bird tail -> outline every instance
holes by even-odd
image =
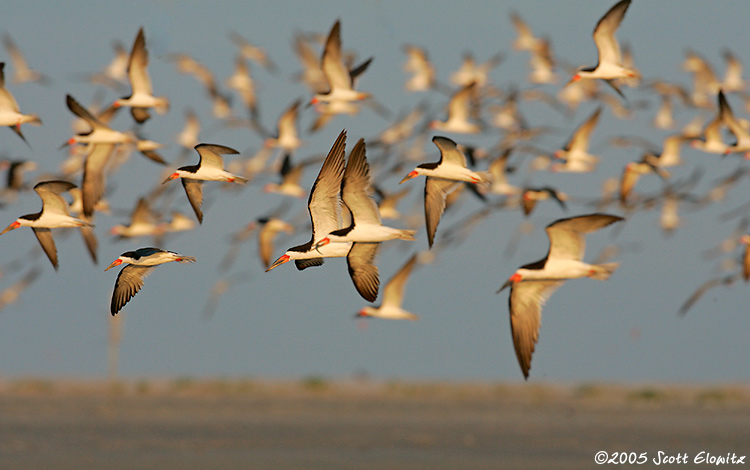
[[[618,267],[620,263],[615,262],[611,263],[607,263],[595,265],[592,266],[593,273],[589,276],[593,279],[600,280],[607,280],[611,275]]]
[[[398,238],[402,240],[407,240],[412,241],[416,240],[414,235],[416,234],[416,230],[415,230],[404,229],[400,231],[399,236]]]

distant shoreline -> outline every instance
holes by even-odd
[[[575,403],[614,406],[648,404],[693,405],[750,405],[750,383],[699,384],[655,383],[622,384],[603,382],[560,383],[542,382],[515,383],[497,382],[408,381],[397,379],[386,380],[364,379],[328,379],[317,375],[297,379],[227,378],[196,378],[183,376],[170,378],[131,378],[120,380],[28,377],[0,378],[0,397],[42,395],[67,396],[95,395],[132,396],[175,396],[198,397],[202,396],[271,397],[316,396],[405,400],[414,399],[437,401],[493,401],[499,399],[509,403],[532,404]]]

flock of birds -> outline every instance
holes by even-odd
[[[646,147],[641,159],[626,164],[618,177],[608,180],[601,198],[585,213],[556,220],[546,227],[550,248],[541,260],[519,267],[498,292],[509,287],[509,312],[513,343],[524,378],[528,378],[540,328],[542,305],[564,281],[575,278],[608,279],[618,266],[607,253],[594,263],[584,262],[586,235],[622,221],[635,211],[661,204],[663,230],[672,231],[678,226],[677,204],[706,205],[720,200],[723,193],[747,174],[743,166],[703,198],[690,193],[700,174],[675,182],[667,169],[682,164],[680,149],[687,144],[704,152],[750,158],[750,123],[734,114],[726,95],[747,98],[740,63],[729,53],[726,79],[719,81],[707,61],[689,51],[684,66],[694,77],[693,91],[662,80],[644,84],[629,51],[622,51],[615,35],[632,1],[621,0],[607,11],[594,28],[593,37],[598,53],[597,66],[577,68],[555,97],[540,86],[556,84],[559,65],[552,53],[550,39],[535,37],[531,29],[516,13],[510,17],[519,35],[512,48],[530,53],[530,89],[503,91],[492,84],[488,74],[503,61],[500,55],[478,64],[469,54],[448,85],[440,82],[424,48],[406,45],[407,91],[445,97],[447,114],[444,120],[434,119],[423,104],[399,117],[377,137],[357,140],[347,153],[347,130],[339,132],[325,158],[296,159],[303,146],[298,116],[312,107],[316,117],[309,133],[327,131],[336,115],[355,116],[364,106],[385,117],[390,113],[371,93],[359,90],[358,80],[366,74],[373,58],[357,63],[353,54],[342,47],[340,20],[322,38],[302,34],[295,38],[295,50],[304,68],[297,78],[311,90],[309,101],[294,100],[278,120],[275,133],[266,131],[260,119],[256,89],[248,63],[253,62],[275,72],[276,66],[262,49],[234,32],[230,38],[237,48],[236,72],[225,82],[243,102],[247,117],[233,117],[228,96],[210,70],[185,53],[169,56],[179,72],[192,75],[204,85],[216,118],[227,126],[250,128],[264,137],[264,144],[255,156],[224,161],[223,155],[242,155],[230,146],[199,141],[200,122],[187,110],[185,130],[176,138],[183,148],[197,151],[198,163],[166,171],[164,181],[136,202],[129,224],[112,227],[111,234],[123,239],[153,237],[160,245],[170,233],[198,229],[204,220],[204,181],[225,189],[254,182],[260,174],[279,181],[264,185],[263,190],[283,196],[283,205],[234,234],[224,264],[232,264],[236,247],[256,234],[266,273],[292,260],[299,271],[322,265],[325,258],[344,257],[356,292],[373,304],[381,291],[377,257],[382,244],[399,239],[421,245],[420,228],[398,211],[397,204],[409,189],[391,192],[382,182],[392,174],[404,174],[401,184],[424,175],[424,222],[428,251],[412,255],[382,289],[381,305],[363,307],[356,316],[415,320],[418,316],[402,308],[406,283],[416,265],[434,258],[479,221],[500,210],[520,210],[529,218],[537,204],[554,201],[565,211],[571,201],[563,191],[551,186],[514,186],[508,179],[520,167],[516,155],[533,155],[528,171],[587,173],[595,171],[600,158],[590,153],[590,140],[604,109],[626,117],[639,104],[629,101],[625,87],[649,87],[662,101],[653,126],[666,130],[674,127],[673,106],[678,100],[686,107],[702,110],[716,105],[716,113],[704,126],[701,117],[665,139],[661,150],[635,137],[618,138],[613,145]],[[112,64],[87,78],[95,87],[119,90],[126,80],[132,93],[109,104],[85,106],[70,94],[65,98],[77,131],[64,145],[71,153],[61,172],[32,186],[42,201],[41,212],[19,216],[0,235],[24,226],[31,228],[52,265],[58,270],[57,250],[51,229],[72,227],[80,229],[93,261],[97,262],[96,213],[109,211],[107,182],[134,151],[158,165],[168,165],[159,152],[164,145],[141,137],[154,113],[170,112],[170,98],[156,95],[149,76],[149,56],[145,32],[140,29],[130,51],[118,44]],[[124,252],[105,269],[124,265],[115,282],[110,311],[114,316],[136,295],[155,266],[169,262],[192,263],[196,258],[159,248],[147,247]],[[572,110],[585,101],[599,101],[599,107],[574,131],[566,145],[553,152],[538,149],[533,140],[551,130],[527,125],[518,106],[525,100],[545,102],[554,112]],[[745,235],[749,219],[744,208],[729,216],[739,219],[735,233],[725,241],[725,253],[744,245],[738,270],[705,283],[681,308],[683,314],[710,288],[750,277],[750,235]],[[21,109],[6,85],[4,63],[0,63],[0,122],[25,140],[23,124],[43,125],[39,116]],[[308,195],[310,240],[288,249],[272,263],[277,236],[304,232],[308,225],[286,215],[292,202]],[[3,196],[4,213],[28,186],[23,173],[37,170],[34,161],[4,160],[8,177]],[[174,180],[179,178],[195,217],[174,211],[171,222],[161,221],[151,206],[169,202]],[[441,235],[440,218],[463,197],[475,197],[483,208]],[[14,83],[50,80],[27,66],[16,45],[6,36],[5,45],[11,59]],[[12,302],[39,274],[33,270],[0,296],[0,307]],[[136,131],[116,131],[109,123],[122,107],[130,110]],[[652,174],[662,182],[659,192],[649,195],[634,192],[640,178]],[[405,168],[423,156],[424,139],[429,138],[440,153],[440,160]],[[474,147],[471,136],[497,132],[502,131],[502,140],[493,148]],[[306,168],[320,168],[310,191],[299,183]],[[384,219],[410,225],[406,229],[383,224]],[[623,216],[601,212],[614,205]],[[605,83],[616,95],[599,90]],[[69,182],[80,172],[80,185]],[[482,116],[491,113],[491,123]]]

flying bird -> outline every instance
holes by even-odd
[[[94,227],[89,223],[70,216],[69,206],[61,194],[75,188],[75,185],[66,181],[55,180],[37,183],[33,188],[42,200],[43,206],[41,212],[23,215],[1,232],[0,235],[23,226],[31,227],[41,246],[56,270],[58,269],[58,263],[57,250],[50,229],[65,227]]]
[[[366,306],[357,313],[356,317],[366,317],[405,320],[417,320],[418,316],[403,309],[402,305],[405,286],[417,260],[417,254],[410,256],[410,258],[388,282],[383,291],[383,299],[381,305],[377,307],[370,306]]]
[[[119,273],[115,283],[111,304],[110,311],[113,316],[117,314],[143,286],[144,280],[152,271],[155,266],[173,261],[183,263],[195,262],[196,258],[182,255],[178,253],[151,247],[147,247],[123,253],[105,269],[105,271],[124,263],[128,263]]]
[[[594,67],[581,68],[574,74],[569,83],[575,82],[582,79],[603,79],[619,94],[624,97],[622,93],[612,80],[623,78],[634,78],[638,76],[638,72],[623,65],[622,55],[615,34],[625,16],[631,0],[621,0],[610,9],[598,22],[593,33],[593,37],[599,56],[598,64]]]
[[[312,225],[312,234],[309,242],[290,248],[267,268],[267,272],[293,259],[298,270],[302,270],[309,267],[322,265],[324,257],[343,257],[348,255],[351,248],[352,243],[330,243],[318,249],[316,245],[324,237],[333,231],[342,228],[343,224],[341,210],[340,189],[345,167],[345,157],[346,131],[342,130],[329,152],[313,185],[308,200],[308,209]]]
[[[432,140],[440,151],[441,156],[438,162],[421,164],[403,178],[399,184],[421,175],[426,175],[424,202],[426,223],[429,247],[432,247],[438,224],[445,209],[447,196],[455,190],[461,181],[477,184],[479,183],[486,184],[490,183],[492,177],[486,172],[475,172],[467,168],[466,158],[453,140],[442,136],[435,136]]]
[[[312,99],[310,104],[327,103],[333,104],[341,102],[346,103],[363,100],[371,97],[369,93],[361,92],[354,89],[354,82],[358,75],[364,72],[371,62],[371,58],[351,70],[345,65],[341,50],[340,21],[337,20],[329,33],[321,60],[321,68],[330,88],[327,93],[316,93]]]
[[[6,89],[5,85],[4,62],[0,62],[0,125],[7,126],[12,130],[26,143],[26,139],[21,131],[21,124],[28,123],[36,125],[41,125],[41,119],[35,114],[24,114],[20,112],[20,108],[13,95]]]
[[[226,146],[202,143],[194,147],[200,157],[198,164],[181,167],[165,179],[163,183],[182,177],[182,183],[189,201],[199,222],[202,223],[203,215],[201,208],[203,199],[202,181],[219,181],[242,184],[247,183],[247,179],[224,170],[224,164],[221,154],[239,154],[239,152]]]
[[[583,256],[585,252],[585,234],[598,230],[623,219],[613,215],[595,213],[588,215],[560,219],[548,225],[546,229],[550,242],[550,247],[546,257],[536,262],[521,266],[498,291],[499,292],[510,286],[509,306],[512,336],[517,358],[525,378],[528,379],[532,356],[540,328],[542,307],[553,292],[569,279],[588,277],[599,280],[607,280],[618,266],[618,263],[590,264],[583,262]]]
[[[145,44],[145,39],[143,28],[140,28],[133,45],[130,56],[128,66],[128,76],[131,86],[132,92],[130,96],[124,97],[115,101],[113,105],[116,107],[131,107],[131,113],[136,122],[142,123],[150,118],[149,108],[154,108],[158,113],[162,114],[168,111],[169,107],[169,100],[165,97],[155,97],[153,94],[152,84],[147,69],[149,59]]]

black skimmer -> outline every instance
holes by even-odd
[[[199,136],[201,127],[201,123],[194,111],[191,109],[187,109],[184,114],[185,116],[185,125],[182,130],[174,140],[186,151],[191,150],[200,143]]]
[[[453,84],[464,87],[474,83],[480,88],[485,86],[489,80],[489,72],[504,60],[504,56],[501,52],[496,54],[483,63],[477,64],[473,56],[470,52],[464,52],[461,67],[451,75],[450,79]]]
[[[153,95],[152,85],[147,68],[149,59],[145,44],[145,39],[143,28],[140,28],[133,45],[130,56],[128,66],[128,76],[131,86],[132,92],[130,96],[121,98],[114,102],[112,106],[119,107],[131,107],[131,113],[136,122],[142,123],[149,119],[150,115],[148,109],[153,108],[160,114],[166,113],[169,108],[169,100],[165,97],[157,97]]]
[[[48,85],[50,81],[48,77],[37,71],[32,69],[29,67],[25,58],[10,36],[7,34],[3,36],[3,43],[12,61],[14,69],[14,73],[12,78],[13,82],[18,84],[28,82],[36,82],[43,85]]]
[[[499,156],[492,161],[488,166],[488,171],[490,172],[492,182],[489,191],[494,194],[509,196],[514,196],[518,195],[522,192],[521,188],[509,184],[506,177],[506,173],[510,173],[512,170],[507,167],[508,160],[512,151],[512,147],[507,149]]]
[[[372,187],[380,199],[378,206],[378,210],[381,217],[383,219],[397,220],[401,218],[401,214],[397,209],[397,204],[402,198],[408,194],[410,188],[405,188],[400,191],[392,193],[386,193],[381,189],[376,186]]]
[[[535,50],[531,51],[531,55],[529,63],[531,70],[529,74],[529,82],[536,84],[552,84],[556,83],[558,78],[554,70],[556,63],[552,51],[551,43],[549,39],[540,39],[539,45]]]
[[[279,118],[277,124],[277,130],[276,137],[269,137],[264,140],[264,146],[274,148],[280,148],[287,152],[293,152],[302,145],[297,128],[297,124],[301,100],[297,99],[286,109]]]
[[[75,135],[67,141],[67,145],[99,143],[118,144],[134,144],[136,139],[133,135],[114,130],[93,114],[70,95],[66,95],[66,104],[69,110],[79,118],[87,122],[91,129],[89,132]]]
[[[403,178],[399,184],[421,175],[426,175],[424,203],[427,232],[429,246],[432,247],[436,230],[446,205],[446,197],[455,190],[461,181],[477,184],[481,183],[486,184],[491,183],[490,175],[486,172],[475,172],[467,168],[465,155],[459,150],[456,143],[451,139],[441,136],[435,136],[432,140],[440,151],[441,156],[439,162],[421,164]]]
[[[509,16],[516,31],[517,36],[512,45],[513,49],[519,51],[527,51],[532,53],[540,47],[542,40],[539,38],[535,37],[530,27],[520,16],[517,12],[512,11]]]
[[[329,88],[327,80],[322,70],[320,56],[314,49],[305,35],[300,34],[296,34],[294,40],[294,47],[295,53],[300,61],[303,68],[302,72],[298,73],[296,77],[298,81],[304,82],[313,94],[322,93],[326,92]]]
[[[346,132],[344,129],[335,141],[324,162],[309,195],[308,202],[308,208],[312,224],[312,235],[309,242],[290,248],[280,257],[268,267],[267,272],[293,259],[298,270],[302,270],[308,267],[322,265],[324,257],[343,257],[349,255],[352,243],[330,243],[316,250],[316,244],[324,237],[333,231],[342,228],[342,212],[340,196],[341,183],[345,167],[345,156]]]
[[[50,228],[94,226],[89,223],[70,216],[68,203],[62,198],[61,194],[77,186],[65,181],[54,180],[37,183],[33,188],[42,200],[43,206],[41,212],[23,215],[1,232],[0,235],[23,226],[31,227],[39,242],[56,270],[58,267],[57,251]]]
[[[480,125],[471,121],[472,117],[476,114],[471,110],[474,108],[473,103],[475,99],[477,90],[477,84],[474,82],[464,86],[451,96],[450,100],[447,107],[447,117],[446,121],[434,120],[430,122],[430,128],[438,131],[469,134],[475,134],[481,132],[482,129]]]
[[[721,91],[719,91],[718,99],[718,103],[719,108],[718,112],[714,118],[704,126],[702,133],[702,138],[696,138],[690,141],[690,146],[708,153],[723,154],[730,152],[731,146],[725,143],[722,137],[722,126],[726,125],[725,118],[728,111],[731,115],[731,111]],[[729,120],[734,120],[732,115]]]
[[[567,172],[589,172],[595,170],[599,158],[588,153],[591,134],[598,123],[602,108],[598,107],[591,116],[576,129],[568,142],[562,149],[555,151],[554,155],[557,160],[564,160],[564,163],[554,164],[551,169],[554,171]]]
[[[87,153],[84,167],[82,185],[82,213],[87,217],[93,216],[95,207],[104,194],[106,189],[105,176],[105,168],[115,148],[115,144],[103,143],[96,143],[87,146]]]
[[[720,111],[720,116],[722,121],[729,129],[736,139],[736,143],[725,150],[724,154],[735,153],[744,153],[745,159],[750,159],[750,132],[740,122],[735,116],[722,90],[720,90],[718,96]]]
[[[112,316],[116,315],[131,298],[138,293],[144,284],[144,280],[151,272],[155,266],[170,262],[190,263],[195,262],[196,258],[182,255],[178,253],[151,247],[147,247],[123,253],[105,269],[105,271],[124,263],[128,263],[119,273],[115,283],[110,309]]]
[[[302,198],[306,195],[306,191],[300,184],[304,168],[310,162],[305,162],[293,165],[291,160],[292,156],[289,152],[283,158],[281,167],[279,173],[281,177],[281,183],[268,183],[263,186],[263,191],[267,193],[274,193],[293,197]]]
[[[247,183],[247,179],[224,170],[224,164],[221,154],[239,154],[239,152],[226,146],[202,143],[194,147],[200,157],[199,164],[181,167],[165,179],[164,183],[178,178],[182,178],[182,183],[189,201],[200,223],[202,223],[203,215],[201,208],[203,199],[202,181],[219,181],[242,184]]]
[[[147,199],[142,197],[138,200],[130,218],[130,223],[128,226],[122,225],[116,225],[111,228],[110,233],[117,236],[120,239],[145,236],[152,236],[158,239],[166,232],[166,226],[159,222],[158,218],[151,209],[150,205]]]
[[[345,104],[370,98],[371,94],[355,90],[354,87],[357,76],[364,72],[372,60],[372,57],[350,71],[345,64],[342,56],[340,31],[341,27],[339,19],[334,24],[329,33],[321,60],[321,69],[329,85],[329,90],[325,93],[316,93],[310,103],[314,105],[320,103],[325,103],[329,105],[324,108],[327,113],[338,114],[350,108],[346,106],[338,107],[337,104]]]
[[[403,50],[407,55],[407,61],[403,68],[408,73],[412,74],[407,81],[405,85],[406,90],[415,92],[432,90],[436,85],[436,74],[434,66],[430,61],[427,53],[424,48],[412,45],[404,45]]]
[[[7,126],[12,130],[26,143],[26,139],[21,131],[21,124],[28,123],[38,125],[42,123],[39,117],[35,114],[24,114],[20,112],[19,106],[12,94],[6,89],[5,85],[4,62],[0,62],[0,126]]]
[[[271,266],[271,259],[274,249],[274,241],[278,234],[282,232],[289,234],[294,233],[294,227],[290,224],[276,217],[262,218],[257,221],[261,226],[258,232],[258,253],[264,268],[267,269]]]
[[[651,173],[654,173],[663,179],[669,178],[669,173],[656,166],[646,155],[639,161],[630,162],[624,167],[621,179],[620,190],[620,201],[625,205],[634,187],[637,183],[641,176]]]
[[[366,157],[366,148],[364,139],[360,139],[351,151],[342,180],[341,195],[344,203],[351,213],[352,217],[352,222],[350,226],[330,232],[316,244],[316,248],[335,242],[380,242],[393,239],[414,240],[415,230],[399,229],[383,226],[377,205],[372,196],[372,187],[369,166]]]
[[[689,97],[693,106],[707,108],[711,106],[711,97],[716,94],[721,87],[721,81],[717,78],[711,65],[702,57],[693,50],[687,50],[686,57],[682,65],[683,70],[693,73],[693,90]]]
[[[723,54],[726,64],[726,69],[724,79],[721,86],[722,90],[729,92],[742,92],[746,89],[746,84],[742,76],[743,71],[741,62],[739,60],[728,48]]]
[[[613,215],[595,213],[587,215],[557,220],[546,227],[546,231],[550,240],[550,247],[546,257],[536,262],[521,266],[498,291],[498,293],[510,286],[509,304],[511,327],[515,351],[524,377],[528,379],[532,356],[538,337],[542,307],[546,301],[566,280],[585,277],[600,280],[607,280],[618,266],[618,263],[590,264],[583,262],[583,256],[585,252],[585,234],[598,230],[623,219]]]
[[[37,163],[33,161],[23,160],[9,160],[0,160],[0,170],[7,170],[7,174],[5,179],[6,183],[4,188],[0,190],[0,194],[6,202],[10,199],[14,200],[18,192],[22,190],[29,189],[24,177],[26,172],[37,170]]]
[[[615,89],[617,93],[624,97],[622,93],[612,80],[616,79],[637,77],[638,73],[635,69],[624,67],[619,45],[615,37],[615,33],[620,25],[632,0],[621,0],[610,9],[598,22],[593,33],[593,38],[598,51],[599,61],[595,67],[581,68],[573,76],[569,83],[584,79],[603,79]]]
[[[381,305],[377,307],[367,306],[363,308],[357,313],[356,317],[367,317],[400,320],[417,320],[418,316],[403,309],[402,305],[405,286],[412,271],[417,261],[417,254],[411,256],[403,266],[399,270],[388,282],[385,286],[383,292],[383,296]]]
[[[251,76],[249,67],[244,58],[239,54],[235,59],[235,66],[234,73],[227,79],[225,83],[228,88],[236,91],[245,107],[249,112],[251,117],[257,117],[258,113],[258,108],[256,88],[255,82]]]
[[[229,96],[221,92],[214,75],[207,67],[187,54],[181,53],[176,53],[168,56],[168,60],[172,61],[176,63],[178,72],[185,74],[193,75],[204,87],[213,104],[212,113],[216,118],[223,119],[230,117],[231,113],[231,107],[229,103]]]
[[[525,216],[529,216],[534,209],[538,201],[550,199],[555,200],[565,211],[567,208],[566,202],[568,197],[565,193],[548,186],[547,187],[535,188],[527,188],[523,191],[521,203]]]
[[[85,80],[94,85],[104,86],[116,90],[124,88],[127,77],[127,70],[130,57],[128,52],[124,45],[119,41],[115,41],[111,44],[115,54],[112,60],[102,71],[88,74],[85,76]]]
[[[275,73],[278,69],[263,48],[253,45],[246,39],[236,32],[230,32],[229,35],[230,40],[238,47],[240,53],[244,59],[250,60],[256,62],[265,68],[270,72]]]
[[[378,269],[373,263],[379,249],[380,242],[393,239],[414,240],[415,230],[397,229],[382,225],[378,208],[372,197],[372,193],[369,169],[365,154],[365,139],[360,139],[352,150],[343,177],[341,191],[343,202],[351,213],[351,225],[331,232],[315,244],[316,251],[331,243],[339,243],[354,242],[347,257],[349,273],[357,291],[368,301],[373,302],[377,296],[379,285]]]

